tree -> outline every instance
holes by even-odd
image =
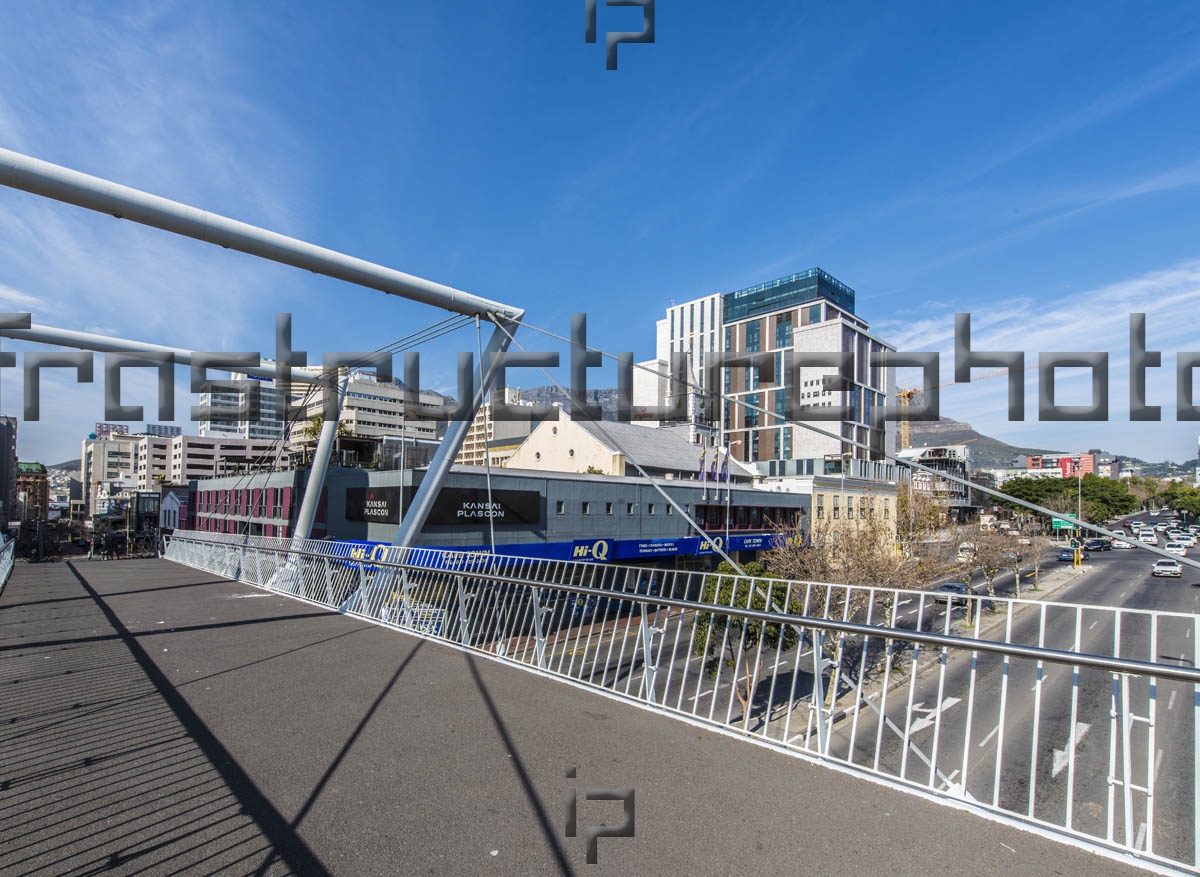
[[[905,556],[898,550],[889,524],[876,517],[859,518],[853,520],[816,522],[815,529],[800,539],[797,528],[777,528],[776,547],[764,553],[764,563],[769,574],[788,580],[804,582],[803,610],[806,614],[855,621],[864,618],[868,606],[872,606],[873,620],[877,623],[894,612],[893,588],[926,588],[944,568],[937,556],[927,551]],[[823,652],[834,666],[853,665],[862,648],[861,641],[838,635],[820,638]],[[827,706],[837,698],[832,684],[826,694]]]
[[[697,614],[694,630],[694,652],[704,657],[704,669],[711,676],[715,676],[722,666],[735,668],[733,689],[743,709],[743,727],[748,728],[752,705],[762,669],[762,653],[764,649],[786,651],[796,646],[800,635],[794,626],[770,623],[733,614],[725,615],[701,612]],[[802,607],[795,598],[788,600],[787,585],[772,579],[760,564],[753,562],[743,565],[749,578],[738,577],[729,562],[722,561],[715,574],[705,577],[702,600],[707,603],[738,609],[765,611],[781,609],[789,614],[799,615]],[[738,667],[745,667],[745,675],[739,680]]]
[[[1034,578],[1033,590],[1039,590],[1041,569],[1044,564],[1046,553],[1054,543],[1048,536],[1031,526],[1027,530],[1023,531],[1023,535],[1030,543],[1027,547],[1029,559],[1033,568]],[[1020,596],[1019,584],[1016,596]]]
[[[930,541],[938,531],[944,508],[929,494],[914,490],[909,479],[898,484],[896,508],[896,540],[901,552],[908,556],[919,553],[921,545]]]
[[[974,547],[970,554],[969,568],[980,573],[984,579],[990,597],[995,598],[996,594],[994,585],[997,574],[1010,563],[1006,555],[1014,549],[1010,539],[1007,535],[994,531],[987,531],[976,534],[974,538]]]
[[[302,434],[306,442],[315,442],[319,439],[323,426],[323,417],[320,415],[315,415],[311,419],[302,429]],[[339,439],[353,435],[353,433],[345,422],[339,420],[336,425],[335,438]]]

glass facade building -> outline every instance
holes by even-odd
[[[818,268],[808,270],[727,294],[724,298],[724,320],[728,323],[764,314],[792,308],[821,299],[829,300],[846,313],[854,315],[855,290]]]

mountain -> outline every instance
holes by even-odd
[[[80,468],[81,462],[80,458],[73,460],[47,466],[48,469],[68,470],[78,472]]]
[[[925,447],[969,443],[972,469],[1011,467],[1013,457],[1024,455],[1056,454],[1063,452],[1044,449],[1015,446],[978,432],[968,423],[958,421],[943,416],[939,421],[915,421],[910,424],[911,442],[914,447]]]

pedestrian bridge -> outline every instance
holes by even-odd
[[[565,568],[545,569],[535,597],[524,570],[503,572],[513,593],[498,593],[487,569],[426,571],[342,561],[300,547],[177,539],[167,560],[93,561],[16,566],[0,600],[0,869],[6,873],[299,873],[428,872],[570,873],[586,868],[587,826],[621,824],[621,802],[587,799],[588,789],[635,790],[635,836],[599,839],[597,872],[881,872],[925,874],[935,871],[1011,873],[1131,873],[1120,851],[1100,838],[1090,845],[1066,831],[1058,841],[1034,818],[1022,829],[973,799],[974,780],[960,776],[956,802],[937,777],[949,763],[939,759],[885,782],[890,760],[911,741],[867,747],[880,755],[874,774],[838,754],[859,711],[825,707],[820,685],[800,668],[812,658],[812,634],[759,648],[772,667],[759,681],[777,693],[740,716],[731,680],[696,672],[696,646],[669,645],[700,630],[697,607],[676,607],[681,580],[613,596],[615,581],[566,583]],[[568,838],[565,825],[569,790],[576,790],[578,831]],[[705,632],[725,637],[738,627],[712,616]],[[1119,790],[1115,800],[1118,847],[1125,821]],[[264,577],[278,591],[231,580]],[[903,721],[914,748],[925,732]],[[788,609],[791,594],[767,596]],[[546,599],[552,589],[578,599]],[[648,651],[638,639],[655,629]]]

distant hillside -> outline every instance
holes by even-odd
[[[67,470],[78,472],[82,461],[78,459],[73,460],[47,466],[48,469]]]
[[[911,440],[914,447],[923,447],[969,443],[972,468],[997,468],[1010,466],[1013,458],[1017,455],[1062,453],[1048,449],[1018,447],[978,432],[970,424],[944,417],[936,422],[914,422],[910,424]]]
[[[554,386],[540,386],[521,390],[521,400],[541,405],[561,404],[566,412],[570,414],[571,406],[566,393]],[[603,420],[612,421],[617,420],[618,393],[616,389],[587,390],[586,399],[587,405],[600,405]]]

